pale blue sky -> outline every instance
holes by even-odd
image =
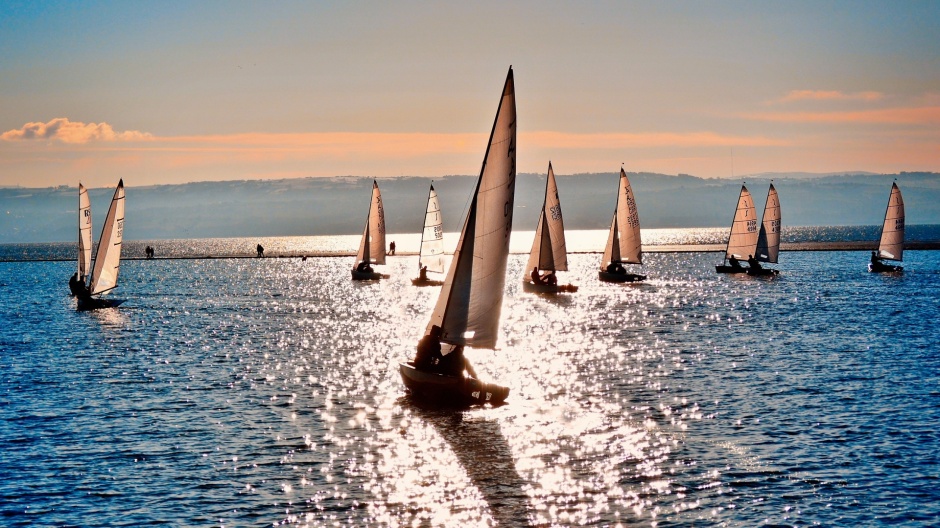
[[[732,148],[735,172],[867,170],[871,171],[940,170],[940,2],[324,2],[7,2],[0,7],[0,180],[0,185],[112,184],[120,176],[130,185],[206,180],[346,175],[374,176],[476,174],[508,65],[515,69],[519,122],[519,171],[542,172],[551,158],[558,174],[618,170],[622,161],[628,170],[730,177]]]

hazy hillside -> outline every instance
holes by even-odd
[[[314,178],[281,180],[210,182],[134,188],[132,176],[127,178],[126,239],[142,239],[341,234],[361,233],[370,194],[371,178]],[[784,225],[868,225],[881,223],[892,179],[897,178],[907,205],[907,224],[940,224],[940,173],[903,173],[891,176],[854,173],[845,175],[773,175],[782,205]],[[696,227],[729,225],[741,181],[643,173],[630,173],[643,227]],[[0,188],[0,243],[67,241],[75,239],[77,188],[60,187],[40,189]],[[613,210],[618,174],[558,175],[558,184],[567,229],[607,228]],[[389,233],[417,232],[421,226],[429,178],[402,177],[380,180]],[[435,179],[448,231],[458,231],[476,177],[450,176]],[[544,193],[544,175],[520,174],[517,182],[514,227],[533,230]],[[95,238],[113,189],[91,189]],[[760,175],[745,178],[759,208],[763,206],[769,179]]]

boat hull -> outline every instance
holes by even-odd
[[[125,299],[109,299],[97,297],[78,297],[77,308],[78,310],[83,311],[106,308],[111,308],[116,307],[125,302]]]
[[[454,376],[417,370],[411,363],[400,363],[400,372],[403,382],[413,397],[422,401],[440,406],[466,407],[485,404],[498,405],[502,404],[509,395],[509,389],[498,385],[486,383],[476,379],[459,376]]]
[[[902,266],[897,266],[881,264],[875,265],[869,262],[868,267],[868,271],[874,273],[895,273],[904,271]]]
[[[391,276],[387,274],[383,274],[376,272],[361,272],[354,269],[351,272],[353,280],[364,281],[370,281],[383,279],[387,279]]]
[[[611,273],[604,271],[599,271],[598,276],[599,280],[605,282],[617,283],[632,282],[637,282],[646,280],[646,276],[637,274],[627,273],[622,274],[616,273]]]
[[[720,274],[728,274],[747,273],[749,268],[743,267],[724,265],[715,265],[716,272]]]
[[[411,281],[414,286],[422,287],[427,286],[441,286],[445,283],[439,280],[425,279],[419,278],[415,278],[411,280]]]
[[[556,293],[573,293],[578,291],[578,286],[570,284],[536,284],[529,280],[522,280],[523,291],[531,293],[543,293],[547,294]]]

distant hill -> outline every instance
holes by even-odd
[[[361,177],[312,178],[275,180],[207,182],[134,188],[132,176],[127,178],[126,238],[130,240],[219,237],[357,234],[364,224],[372,179]],[[940,173],[881,174],[855,173],[826,175],[772,175],[780,196],[784,226],[831,225],[869,225],[881,223],[891,183],[896,178],[904,194],[908,224],[940,224]],[[630,172],[643,228],[725,226],[730,223],[741,180]],[[48,188],[0,188],[0,243],[71,241],[76,237],[77,188],[71,187]],[[557,175],[566,229],[602,229],[608,227],[615,200],[618,173]],[[420,230],[430,178],[399,177],[379,179],[389,233],[411,233]],[[447,176],[433,180],[441,199],[446,231],[459,231],[475,180],[474,176]],[[544,191],[544,174],[519,174],[517,182],[514,228],[534,230]],[[95,238],[113,189],[91,189]],[[763,174],[744,178],[761,211],[770,179]]]

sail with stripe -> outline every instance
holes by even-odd
[[[426,330],[428,336],[433,326],[441,327],[440,341],[452,345],[494,349],[497,343],[499,320],[505,284],[505,273],[511,233],[516,175],[516,110],[513,71],[509,68],[481,170],[455,252],[438,299]]]
[[[725,254],[725,259],[733,258],[744,261],[754,254],[756,248],[758,236],[758,230],[755,207],[750,194],[746,186],[742,185],[733,220],[730,235]]]
[[[778,195],[776,190],[772,183],[769,188],[761,226],[759,232],[756,252],[755,257],[758,261],[769,263],[777,263],[779,254],[781,219],[781,210]]]
[[[94,261],[94,267],[89,288],[90,295],[96,295],[106,292],[116,287],[120,266],[124,224],[125,200],[125,194],[123,180],[120,180],[115,191],[106,217],[102,229]]]
[[[564,227],[558,191],[551,163],[549,163],[544,199],[529,259],[525,269],[527,271],[536,267],[541,270],[550,271],[567,271],[568,267]]]
[[[904,202],[900,190],[895,182],[892,186],[887,207],[878,250],[879,255],[882,259],[899,261],[903,261],[903,253],[905,222]]]
[[[613,216],[607,242],[600,266],[601,271],[605,271],[610,263],[621,263],[642,264],[642,246],[638,210],[630,182],[624,169],[622,167],[618,185],[618,197]]]
[[[442,218],[438,196],[432,183],[430,187],[419,255],[419,270],[426,267],[428,272],[444,273],[444,252]]]
[[[367,262],[373,264],[382,265],[386,264],[385,239],[385,227],[384,212],[381,195],[377,182],[374,179],[370,203],[370,207],[356,259],[356,266],[361,262]]]

